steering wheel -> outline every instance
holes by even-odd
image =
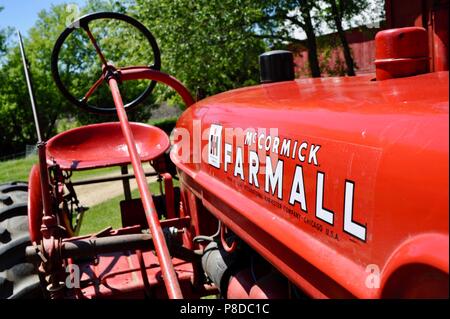
[[[101,107],[94,105],[88,103],[88,99],[95,91],[106,79],[108,75],[113,74],[116,70],[113,66],[108,63],[99,46],[96,40],[89,29],[89,23],[95,20],[106,19],[113,19],[123,21],[130,24],[143,34],[152,48],[154,60],[150,68],[154,70],[160,70],[161,63],[160,58],[160,52],[155,39],[149,30],[145,26],[135,19],[121,13],[107,12],[96,13],[85,15],[74,22],[63,31],[57,40],[53,49],[51,60],[51,69],[54,80],[57,86],[65,98],[75,105],[93,113],[108,114],[116,113],[115,107]],[[82,28],[87,34],[102,64],[102,75],[82,98],[77,98],[69,92],[67,88],[63,83],[61,79],[58,66],[59,54],[64,43],[71,33],[78,28]],[[143,92],[135,99],[124,106],[126,110],[132,109],[145,99],[153,90],[157,82],[152,80]]]

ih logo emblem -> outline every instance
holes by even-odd
[[[221,155],[222,135],[222,127],[223,126],[219,125],[212,124],[210,128],[209,136],[208,155],[208,163],[213,166],[217,168],[220,168]]]

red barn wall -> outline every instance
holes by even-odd
[[[385,28],[394,28],[410,26],[419,26],[427,29],[429,35],[430,71],[437,71],[448,70],[448,49],[449,41],[448,24],[449,16],[448,12],[449,8],[449,0],[411,0],[407,1],[397,0],[386,0],[385,4],[386,20],[383,24]],[[369,29],[365,27],[361,27],[347,31],[346,36],[352,51],[352,55],[356,64],[356,74],[374,73],[375,47],[374,40],[376,32],[383,29]],[[306,46],[303,43],[292,49],[295,55],[294,60],[296,64],[296,70],[297,76],[302,77],[308,76],[309,72],[307,68],[308,54]],[[345,61],[343,55],[341,46],[332,51],[332,58],[327,61],[326,66],[333,67],[337,60]],[[320,36],[318,42],[324,37],[330,38],[337,37],[336,33]],[[323,69],[323,76],[330,75]],[[320,50],[318,56],[322,56]]]

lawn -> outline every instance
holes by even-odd
[[[28,176],[33,164],[37,163],[37,156],[35,155],[24,158],[0,162],[0,183],[3,183],[13,181],[28,181]],[[108,168],[76,172],[73,176],[73,180],[85,179],[90,177],[107,174],[113,172],[120,172],[120,168],[114,167],[112,168]],[[169,134],[175,125],[177,117],[168,117],[166,118],[158,118],[149,120],[147,123],[151,125],[157,126]],[[61,127],[60,130],[65,130],[72,127],[73,123],[69,123],[67,127]]]
[[[93,233],[103,229],[109,226],[116,228],[121,227],[120,207],[119,202],[124,199],[122,195],[91,207],[85,214],[81,229],[80,234],[84,234]],[[24,158],[0,162],[0,184],[12,181],[22,181],[27,182],[29,173],[33,164],[37,163],[38,159],[37,155]],[[100,169],[73,172],[72,181],[80,180],[113,173],[120,174],[120,168],[116,167],[111,167]],[[152,119],[147,124],[158,126],[169,134],[176,122],[176,117],[172,118]],[[157,182],[149,184],[152,193],[159,194],[159,185]],[[137,189],[132,192],[133,198],[140,198],[139,193]],[[128,170],[131,172],[131,165]],[[174,184],[177,185],[176,181],[174,179]]]
[[[80,231],[80,235],[86,234],[90,234],[95,233],[106,228],[106,227],[111,226],[114,228],[120,228],[121,226],[120,206],[119,204],[124,198],[123,194],[102,203],[93,206],[85,213]],[[154,182],[149,184],[149,188],[152,194],[160,194],[158,182]],[[132,198],[140,198],[138,189],[135,189],[132,193]],[[174,186],[178,185],[177,181],[174,179]]]
[[[116,197],[104,202],[91,207],[89,209],[84,216],[80,234],[85,234],[94,233],[110,226],[114,228],[121,228],[120,206],[119,205],[120,201],[124,199],[122,195]],[[12,181],[27,181],[29,172],[33,164],[37,163],[37,156],[31,156],[23,159],[0,162],[0,183]],[[73,176],[72,180],[79,180],[102,175],[114,172],[120,173],[120,169],[117,167],[112,167],[100,169],[75,172]],[[153,194],[159,194],[159,184],[156,182],[149,184],[150,190]],[[136,188],[132,193],[132,198],[140,198],[139,193]],[[178,181],[174,180],[174,184]]]
[[[109,226],[116,228],[121,227],[120,207],[119,204],[123,199],[123,195],[121,195],[104,202],[91,207],[85,214],[80,232],[80,234],[87,234],[97,232]],[[33,164],[37,163],[37,156],[31,156],[22,159],[0,162],[0,183],[12,181],[27,181],[29,172]],[[120,168],[116,167],[111,167],[100,169],[74,172],[72,180],[81,180],[96,176],[100,176],[114,172],[120,173]],[[155,182],[150,184],[150,191],[154,194],[159,194],[159,184]],[[139,193],[136,188],[132,193],[132,198],[140,198]],[[177,185],[176,180],[174,180],[174,185]],[[131,172],[131,167],[128,168]]]
[[[37,156],[31,156],[26,158],[16,160],[12,160],[0,162],[0,183],[12,181],[27,181],[29,172],[33,164],[37,162]]]
[[[12,160],[0,162],[0,183],[3,183],[13,181],[22,181],[27,182],[29,173],[33,164],[37,163],[37,156],[30,156],[22,159]],[[84,179],[90,177],[107,174],[113,172],[121,173],[119,167],[109,167],[100,169],[83,171],[75,172],[72,179],[77,180]]]

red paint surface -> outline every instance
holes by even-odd
[[[372,77],[306,79],[234,90],[198,102],[185,112],[178,121],[177,127],[193,131],[192,120],[201,120],[203,131],[218,123],[225,128],[278,128],[278,136],[321,145],[318,167],[285,158],[283,201],[264,191],[264,171],[259,174],[260,188],[250,185],[248,179],[248,147],[244,148],[244,182],[231,171],[224,173],[222,140],[222,167],[218,169],[206,163],[185,163],[179,155],[179,145],[172,150],[171,157],[179,169],[182,191],[197,196],[199,202],[274,265],[285,275],[312,297],[352,297],[375,298],[381,296],[383,289],[371,289],[366,286],[366,266],[374,264],[380,268],[382,284],[389,279],[392,269],[412,262],[400,252],[402,247],[415,238],[414,252],[415,260],[448,274],[448,149],[449,135],[448,72],[439,72],[405,78],[371,82]],[[298,203],[292,208],[301,218],[295,217],[265,200],[268,199],[285,207],[289,193],[288,184],[298,163],[303,166],[307,207],[307,213],[302,212]],[[353,220],[367,227],[367,237],[365,243],[343,232],[344,183],[347,179],[354,182]],[[334,227],[315,218],[316,178],[318,170],[325,173],[324,190],[324,207],[334,212]],[[184,207],[191,207],[193,198],[185,195]],[[425,234],[432,247],[421,244]],[[322,227],[322,232],[311,226],[312,222]],[[203,140],[202,148],[207,150],[208,140]],[[432,259],[428,257],[430,249],[434,251]]]
[[[43,210],[42,196],[40,180],[40,174],[39,167],[36,163],[32,168],[30,172],[28,183],[28,218],[30,238],[31,242],[38,242],[42,239],[42,235],[40,230],[42,222]]]
[[[406,5],[404,1],[396,0],[386,0],[385,6],[386,14],[386,28],[394,28],[415,26],[427,29],[428,35],[428,46],[430,54],[429,69],[432,71],[443,71],[448,70],[448,60],[449,54],[448,49],[449,45],[448,26],[449,15],[448,17],[449,4],[448,0],[409,0]]]
[[[77,170],[97,168],[131,163],[125,139],[120,128],[120,123],[114,122],[89,125],[66,131],[57,135],[49,140],[47,146],[47,161],[50,166],[55,161],[63,170]],[[149,161],[163,154],[168,148],[170,144],[168,137],[162,130],[156,127],[144,124],[136,123],[130,123],[135,138],[137,150],[142,161]]]
[[[145,284],[140,263],[137,254],[129,252],[124,253],[107,254],[100,255],[96,265],[88,263],[80,265],[81,277],[81,281],[88,280],[93,283],[80,291],[82,298],[116,298],[123,299],[127,298],[138,299],[145,297]],[[141,252],[145,261],[145,269],[150,290],[150,296],[154,298],[167,298],[164,282],[158,260],[154,253],[150,252]],[[196,293],[191,283],[193,273],[192,264],[177,258],[173,258],[172,262],[179,281],[186,297],[197,298],[201,297],[200,290]]]
[[[136,144],[137,140],[135,138],[125,110],[118,86],[117,80],[109,77],[108,82],[112,93],[118,116],[122,133],[126,141],[126,144],[138,187],[150,231],[161,269],[161,271],[164,276],[164,283],[166,287],[168,295],[170,299],[182,299],[182,294],[178,279],[174,270],[173,265],[159,220],[159,218],[151,194],[148,187],[147,182],[138,150]],[[164,134],[166,140],[168,136]]]
[[[406,27],[404,28],[390,29],[377,33],[375,40],[376,42],[376,60],[375,60],[377,80],[384,80],[394,78],[410,76],[421,74],[428,72],[429,57],[427,33],[425,29],[420,27]]]
[[[152,69],[148,67],[130,67],[128,68],[123,68],[118,70],[120,77],[121,81],[138,80],[145,79],[154,80],[165,84],[175,90],[181,97],[187,108],[194,103],[194,100],[190,93],[184,85],[178,80],[174,77],[163,72],[157,71]]]

